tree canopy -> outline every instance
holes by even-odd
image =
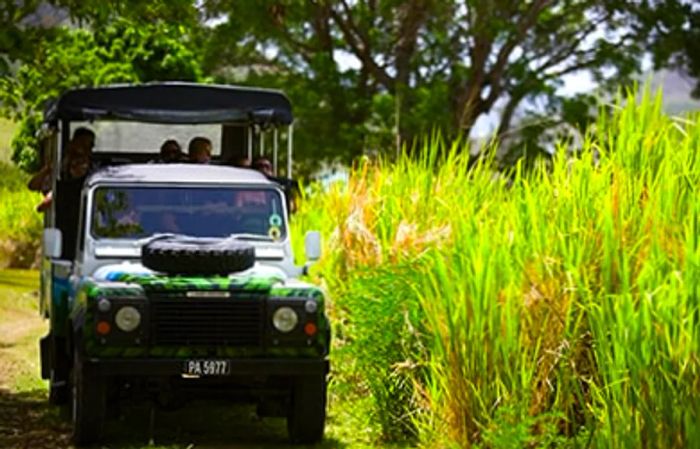
[[[649,42],[649,49],[653,57],[655,68],[672,68],[680,70],[696,80],[696,86],[693,92],[693,97],[700,98],[700,47],[698,43],[700,39],[700,4],[691,0],[639,0],[627,6],[627,11],[631,17],[631,25],[641,39]]]
[[[0,78],[0,101],[5,111],[20,124],[19,130],[12,143],[13,159],[23,168],[36,169],[36,136],[46,102],[67,89],[80,86],[93,86],[116,83],[136,83],[151,80],[179,80],[200,81],[202,77],[199,59],[188,43],[188,30],[183,26],[173,26],[160,22],[136,25],[128,19],[119,18],[97,31],[81,28],[60,28],[55,30],[50,37],[32,46],[32,54],[23,61],[13,75]]]
[[[568,75],[587,73],[605,91],[632,84],[646,51],[651,50],[657,66],[679,65],[700,76],[700,60],[693,40],[700,30],[697,8],[685,0],[534,0],[519,3],[507,0],[263,0],[252,2],[229,0],[140,2],[135,0],[86,1],[56,0],[52,2],[5,2],[0,21],[0,43],[3,111],[30,124],[44,99],[70,87],[122,81],[137,82],[160,79],[215,80],[219,82],[277,87],[287,91],[295,107],[297,122],[297,154],[309,169],[322,160],[350,161],[361,154],[391,151],[399,144],[410,145],[414,139],[438,129],[448,136],[475,136],[479,121],[487,117],[497,135],[513,146],[537,147],[543,131],[565,124],[584,129],[594,111],[592,93],[570,94],[562,88]],[[28,142],[18,140],[15,146],[17,159],[24,161],[20,148]],[[50,23],[40,8],[52,8]],[[25,139],[33,127],[27,124]]]

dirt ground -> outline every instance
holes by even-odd
[[[46,391],[39,379],[38,373],[39,367],[38,361],[37,338],[45,332],[45,325],[36,310],[35,280],[20,271],[3,271],[0,278],[0,448],[53,448],[68,447],[69,430],[65,421],[58,416],[58,410],[51,410],[46,404]]]
[[[37,312],[36,273],[17,270],[1,270],[0,275],[0,449],[18,448],[37,449],[70,447],[69,410],[48,405],[46,385],[39,377],[38,339],[46,332],[46,325]],[[145,447],[152,448],[281,448],[294,447],[287,444],[284,419],[258,419],[252,408],[227,404],[202,404],[190,405],[173,412],[155,411],[148,405],[120,409],[108,424],[106,439],[109,443],[98,447],[133,449]],[[319,448],[339,448],[349,446],[338,439],[331,430]],[[333,427],[334,418],[331,413],[328,427]]]

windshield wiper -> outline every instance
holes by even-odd
[[[245,233],[237,233],[229,235],[229,238],[235,240],[261,241],[274,242],[275,240],[270,237],[266,235],[261,234]]]

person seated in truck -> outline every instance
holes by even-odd
[[[281,186],[285,194],[288,212],[292,213],[295,212],[297,208],[297,199],[300,192],[300,188],[298,182],[292,179],[275,176],[272,164],[269,159],[262,157],[258,157],[252,161],[252,168],[261,172],[270,180],[275,182]]]
[[[248,157],[244,156],[238,158],[234,161],[233,166],[239,168],[251,168],[251,161]]]
[[[186,156],[185,156],[179,143],[174,139],[168,139],[162,144],[160,148],[159,157],[156,162],[163,163],[172,163],[183,162],[187,160]]]
[[[95,140],[95,135],[93,131],[84,127],[80,127],[75,130],[72,138],[68,145],[63,165],[63,172],[65,172],[71,157],[83,154],[91,158]],[[28,184],[28,188],[33,191],[39,191],[47,195],[51,188],[51,180],[52,164],[48,161],[42,169],[31,178]]]
[[[76,155],[67,160],[66,172],[61,180],[56,184],[62,186],[59,190],[72,192],[69,195],[73,197],[79,197],[79,193],[82,188],[83,183],[90,170],[91,163],[89,158],[84,155]],[[41,202],[37,207],[37,212],[43,212],[53,203],[53,192],[48,190]]]
[[[199,136],[194,138],[189,142],[188,149],[188,155],[190,162],[207,164],[211,162],[212,143],[208,138]]]
[[[61,176],[62,180],[71,181],[67,184],[74,184],[78,185],[78,190],[82,189],[82,183],[89,172],[95,168],[92,158],[92,149],[94,145],[94,133],[86,128],[78,128],[75,133],[73,139],[69,142],[65,157],[62,165],[63,167]],[[38,212],[43,212],[49,208],[53,201],[53,194],[50,190],[50,169],[47,180],[49,189],[44,192],[44,197],[40,203],[36,208]]]
[[[263,156],[255,158],[252,162],[251,167],[256,170],[262,173],[269,178],[274,177],[273,166],[270,160]]]

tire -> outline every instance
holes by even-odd
[[[143,265],[155,271],[171,274],[198,275],[218,274],[225,275],[231,273],[243,271],[253,266],[255,262],[255,251],[253,246],[242,242],[224,239],[215,239],[172,237],[153,241],[143,246],[142,251],[142,261]]]
[[[82,358],[76,349],[73,356],[74,361],[72,375],[72,413],[73,431],[72,438],[75,445],[80,446],[89,445],[100,441],[102,437],[106,411],[106,394],[105,381],[83,363]]]
[[[300,378],[296,380],[292,389],[291,402],[287,418],[287,426],[289,438],[292,443],[305,444],[313,444],[321,441],[323,437],[325,424],[327,391],[325,375],[319,375]]]

